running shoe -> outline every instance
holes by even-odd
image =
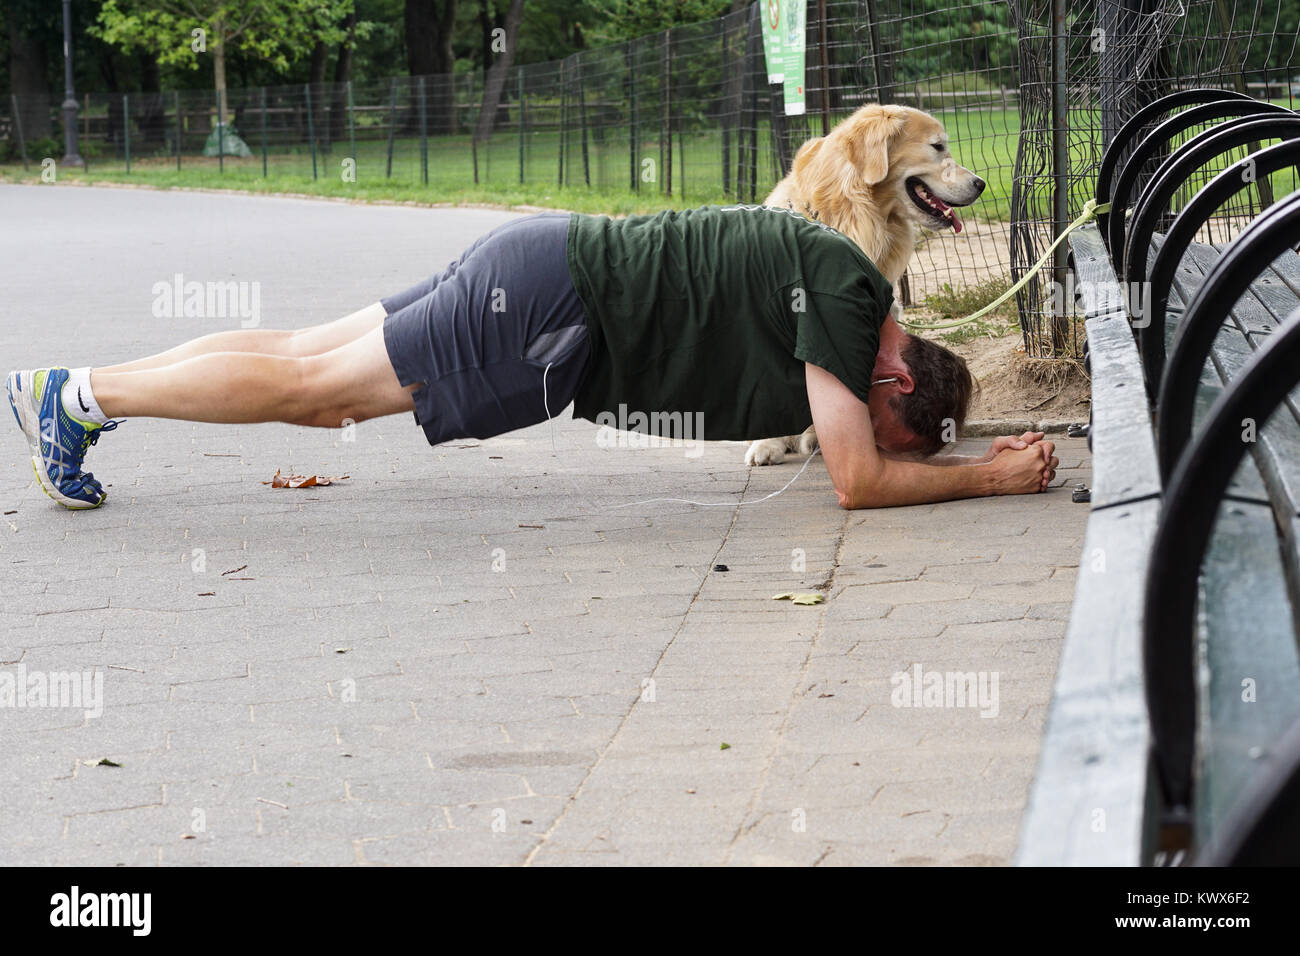
[[[84,421],[71,414],[62,401],[62,389],[69,376],[68,368],[53,368],[10,372],[6,385],[11,408],[30,445],[33,468],[39,484],[48,496],[66,508],[80,510],[99,507],[107,497],[104,489],[91,473],[80,471],[86,453],[104,431],[114,430],[119,423],[115,421],[100,425]]]

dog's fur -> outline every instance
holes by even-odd
[[[812,139],[800,146],[789,173],[766,198],[765,205],[788,207],[826,224],[852,238],[891,284],[899,281],[915,249],[917,227],[961,230],[960,219],[952,208],[970,204],[979,196],[986,184],[971,171],[958,165],[949,153],[947,131],[933,116],[909,107],[872,104],[859,109],[826,136]],[[752,441],[746,456],[747,465],[779,464],[788,450],[810,455],[816,447],[815,431],[811,427],[802,435]],[[927,203],[919,187],[939,204]]]

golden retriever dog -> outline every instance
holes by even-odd
[[[800,146],[789,173],[765,199],[765,205],[787,207],[826,224],[854,240],[890,283],[898,283],[915,249],[917,227],[961,233],[963,226],[956,208],[975,202],[986,183],[971,171],[957,164],[949,152],[947,131],[933,116],[914,108],[875,104],[862,107],[835,127],[829,135],[812,139]],[[745,460],[748,465],[779,464],[790,450],[809,455],[817,448],[815,430],[811,427],[801,435],[756,440],[750,444]],[[896,302],[894,312],[902,314]]]

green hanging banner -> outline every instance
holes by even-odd
[[[783,83],[784,60],[782,50],[782,18],[788,0],[761,0],[760,12],[765,61],[769,85]]]
[[[781,51],[783,59],[784,112],[788,115],[804,115],[806,110],[805,91],[806,0],[781,0]]]

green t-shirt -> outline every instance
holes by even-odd
[[[893,302],[892,288],[855,243],[837,231],[785,209],[738,205],[658,213],[621,219],[573,214],[569,225],[567,255],[572,279],[585,307],[592,348],[588,373],[575,398],[575,417],[633,422],[619,427],[641,432],[637,417],[678,414],[704,428],[688,437],[710,440],[738,440],[799,433],[811,423],[804,362],[826,369],[866,403],[879,343],[879,330]]]

